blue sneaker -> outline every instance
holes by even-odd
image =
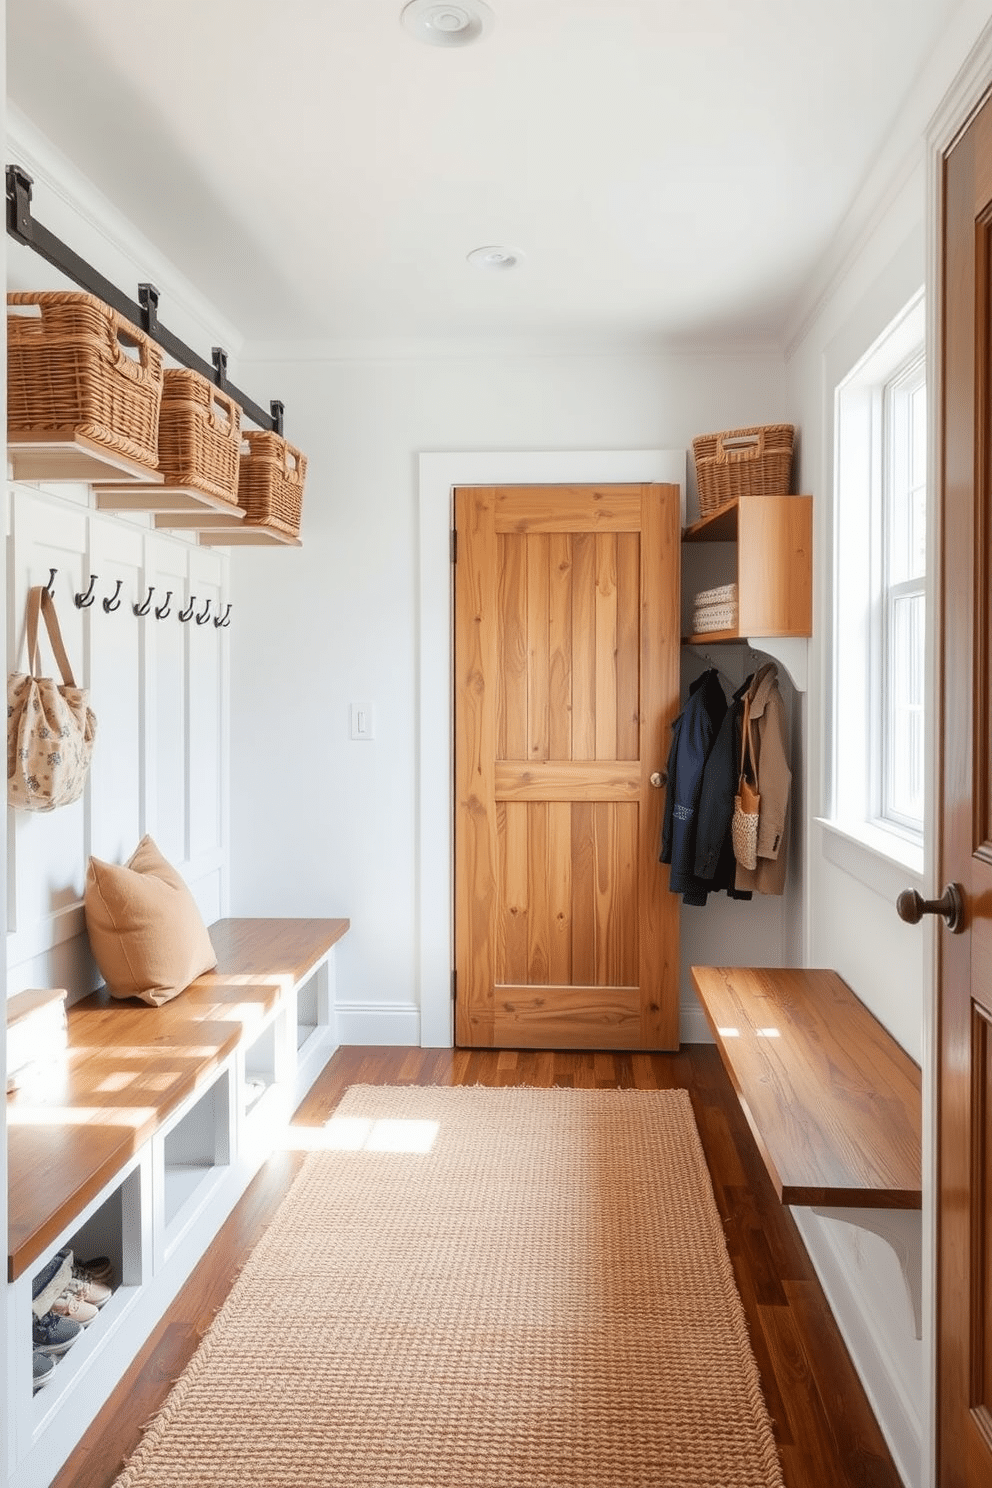
[[[45,1355],[62,1356],[82,1332],[82,1324],[49,1311],[41,1317],[33,1319],[33,1347]]]
[[[33,1351],[33,1392],[37,1392],[50,1378],[56,1366],[53,1358],[36,1347]]]

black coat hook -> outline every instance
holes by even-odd
[[[202,625],[206,623],[209,616],[211,601],[208,595],[203,610],[195,615],[195,620],[198,625]]]
[[[180,621],[187,622],[193,616],[196,597],[191,595],[188,606],[185,610],[176,612]]]
[[[227,628],[231,623],[229,618],[232,605],[229,601],[223,616],[215,616],[213,622],[215,627],[220,628]]]
[[[107,614],[117,610],[120,606],[121,602],[119,597],[122,587],[122,579],[117,579],[114,594],[109,598],[105,597],[102,601],[102,607]]]
[[[76,593],[74,597],[74,602],[77,608],[88,608],[94,603],[95,597],[93,592],[95,583],[98,577],[95,573],[91,573],[89,585],[85,593]]]
[[[152,596],[154,592],[154,586],[149,586],[147,598],[141,606],[136,603],[132,605],[134,616],[143,616],[148,614],[150,609]]]
[[[54,597],[54,584],[57,568],[52,567],[50,570],[50,577],[46,587],[48,593]]]
[[[166,618],[170,612],[170,602],[172,595],[172,591],[168,590],[163,605],[155,607],[155,615],[160,620]]]

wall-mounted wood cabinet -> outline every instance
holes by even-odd
[[[812,497],[807,495],[739,498],[684,529],[683,544],[733,544],[735,569],[730,580],[738,585],[738,621],[735,628],[686,636],[688,645],[764,637],[809,637],[812,632]]]

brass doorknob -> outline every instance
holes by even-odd
[[[667,782],[667,771],[654,771],[649,778],[651,786],[655,788],[662,788]]]
[[[906,889],[899,894],[896,903],[898,915],[907,923],[918,924],[924,914],[937,914],[943,917],[951,933],[960,933],[964,927],[964,903],[960,885],[950,882],[939,900],[924,900],[915,889]]]

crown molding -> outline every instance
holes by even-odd
[[[787,324],[784,349],[787,361],[793,358],[903,192],[918,173],[923,184],[928,140],[932,133],[934,117],[948,109],[948,95],[961,76],[988,78],[991,24],[986,0],[965,0],[907,91],[904,101],[828,250],[813,273]],[[920,213],[922,221],[925,191],[920,189]]]
[[[136,298],[138,282],[154,282],[162,295],[162,321],[188,341],[195,338],[177,324],[180,319],[196,329],[207,345],[222,344],[233,359],[241,354],[245,337],[150,240],[146,238],[111,200],[41,132],[23,112],[8,102],[6,122],[6,163],[19,163],[33,178],[36,190],[34,205],[40,221],[55,232],[46,213],[45,195],[55,196],[62,208],[82,225],[84,236],[102,239],[115,263],[122,259],[134,269],[134,285],[119,285],[123,292]],[[121,276],[98,264],[99,269],[114,283]],[[70,243],[83,257],[87,256],[77,243]]]

